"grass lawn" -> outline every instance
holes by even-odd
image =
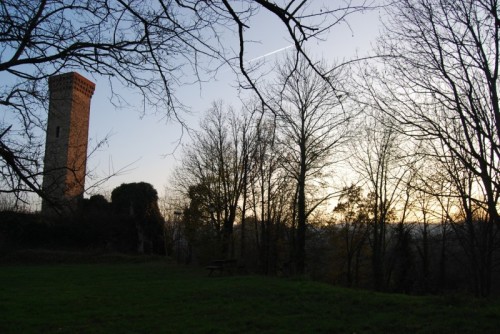
[[[306,280],[282,279],[253,276],[207,277],[206,271],[173,266],[160,262],[151,263],[18,265],[0,266],[0,333],[264,333],[494,333],[500,329],[500,301],[480,301],[454,297],[417,297],[394,295],[344,289]]]

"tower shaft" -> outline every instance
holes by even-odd
[[[42,187],[45,193],[53,204],[65,206],[74,206],[79,199],[83,197],[85,186],[89,119],[91,98],[96,85],[76,72],[70,72],[49,78],[49,91],[50,95],[44,163],[44,174]],[[42,204],[42,211],[47,211],[51,203],[45,200]]]

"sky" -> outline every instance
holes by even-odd
[[[133,105],[134,97],[131,95],[132,106],[127,108],[116,108],[110,101],[111,93],[107,79],[87,76],[84,72],[82,74],[97,84],[92,98],[89,131],[89,149],[96,146],[96,142],[108,137],[107,142],[89,157],[88,169],[93,177],[87,177],[86,186],[89,190],[88,196],[97,193],[108,195],[116,187],[123,183],[140,182],[147,182],[153,185],[161,197],[175,167],[178,163],[183,153],[178,143],[188,143],[189,135],[182,136],[182,127],[173,121],[168,122],[159,114],[142,116],[140,108]],[[358,54],[363,55],[369,51],[380,31],[380,11],[373,11],[363,14],[355,14],[349,17],[350,28],[344,25],[333,28],[329,34],[325,36],[325,41],[315,41],[306,46],[316,57],[322,57],[329,61],[348,59]],[[181,101],[190,107],[191,113],[186,119],[189,126],[195,128],[213,101],[220,100],[237,108],[241,105],[236,87],[235,76],[231,71],[222,69],[215,80],[202,84],[201,88],[197,85],[179,88],[177,94]],[[247,48],[247,59],[259,58],[273,64],[277,59],[293,49],[281,25],[269,15],[259,13],[249,32],[249,38],[256,41]],[[98,187],[92,187],[98,180],[124,169],[119,175],[113,177]]]

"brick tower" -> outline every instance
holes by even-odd
[[[86,169],[90,103],[95,87],[94,83],[75,72],[49,77],[49,91],[50,95],[44,163],[43,190],[50,198],[53,203],[69,208],[75,207],[79,199],[83,198]],[[50,212],[50,204],[45,199],[42,203],[42,212]]]

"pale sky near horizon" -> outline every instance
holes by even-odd
[[[181,126],[173,122],[166,122],[161,115],[147,115],[141,118],[141,111],[136,108],[116,109],[109,100],[110,94],[107,80],[88,76],[84,73],[80,73],[96,83],[96,88],[91,104],[89,135],[89,148],[110,133],[109,142],[92,155],[88,162],[88,168],[102,178],[111,173],[127,166],[127,172],[112,178],[97,189],[93,189],[93,193],[110,193],[112,189],[123,183],[140,182],[148,182],[154,186],[161,196],[174,168],[182,154],[180,147],[172,156],[181,135]],[[333,28],[323,42],[314,42],[306,46],[318,58],[325,58],[329,63],[368,53],[380,30],[379,11],[373,11],[365,14],[357,13],[348,18],[350,29],[344,25]],[[202,84],[201,89],[197,85],[179,88],[177,93],[183,103],[191,108],[192,115],[186,118],[189,125],[195,128],[213,101],[222,100],[238,109],[241,103],[238,99],[235,78],[231,71],[222,70],[214,81]],[[280,32],[282,26],[262,14],[258,21],[254,19],[250,37],[260,41],[248,47],[247,60],[273,53],[265,58],[266,62],[274,62],[285,53],[294,48],[287,48],[291,43]],[[95,181],[87,178],[86,187],[91,186]],[[182,139],[184,143],[190,139],[186,134]],[[280,52],[272,53],[282,48]]]

